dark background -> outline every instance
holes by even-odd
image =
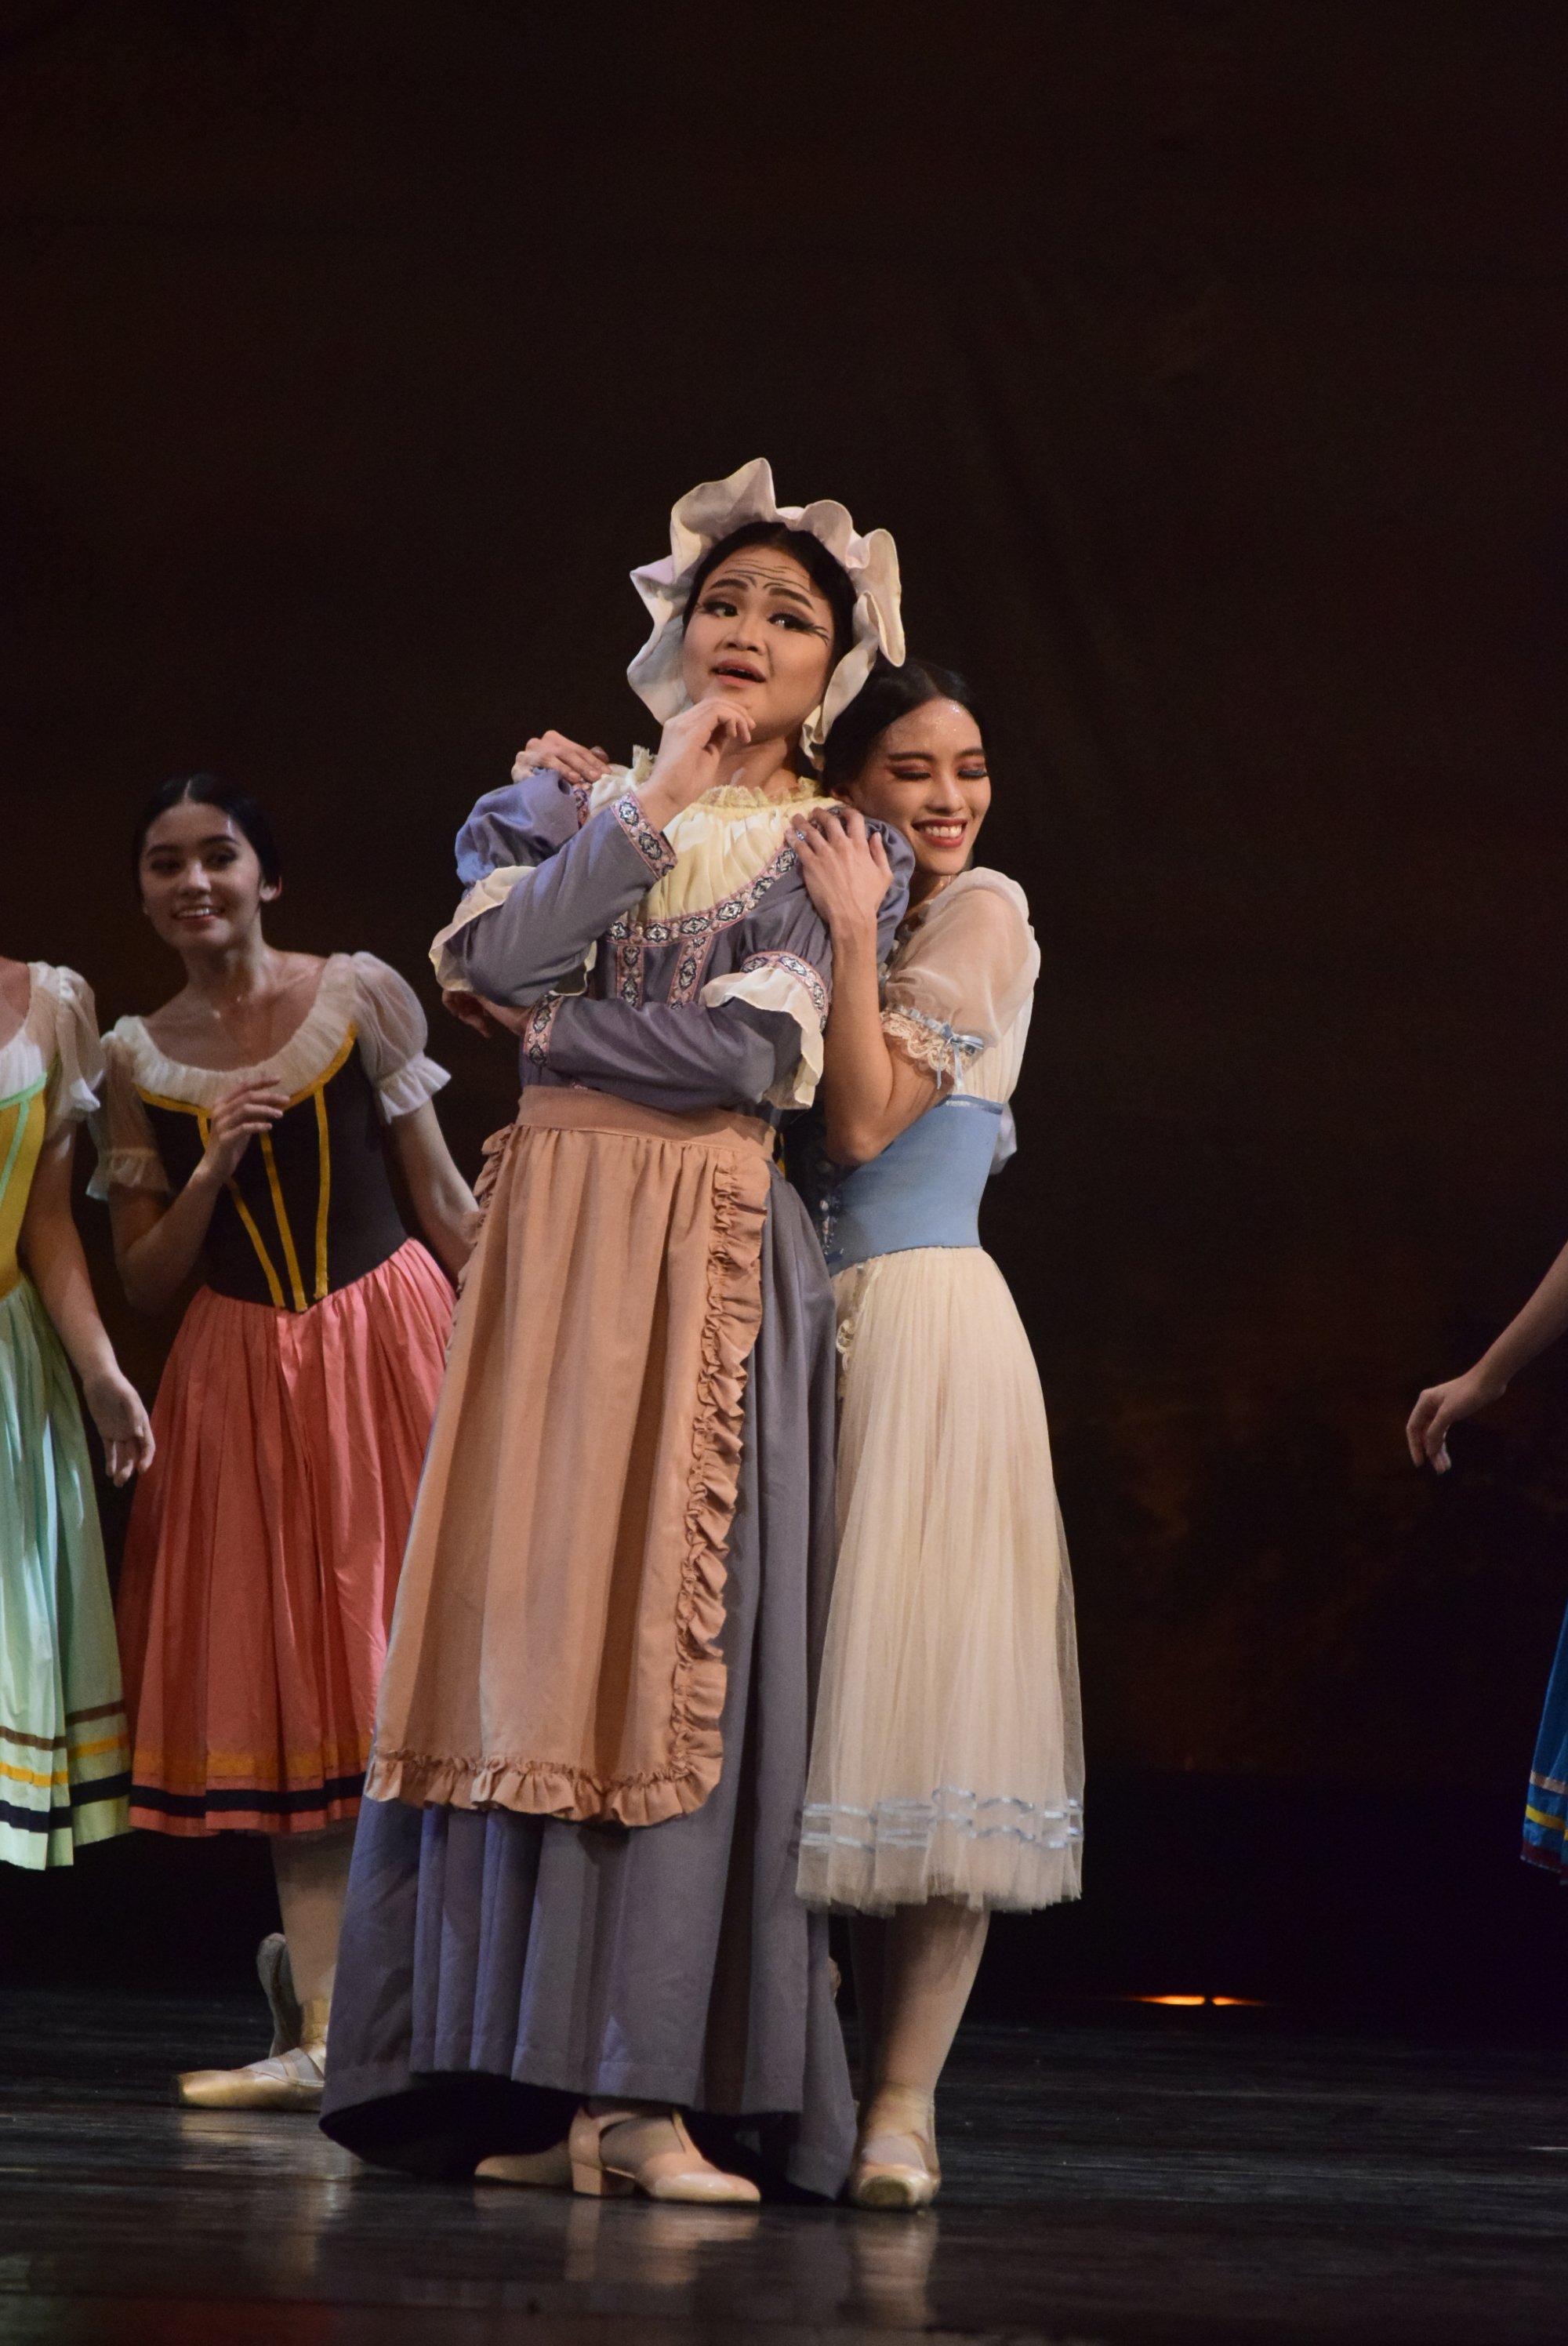
[[[988,1227],[1040,1356],[1078,1583],[1092,1790],[1084,1907],[999,1932],[984,1994],[1013,2012],[1056,1994],[1189,1988],[1507,2026],[1568,1957],[1568,1912],[1513,1854],[1537,1710],[1568,1582],[1567,1360],[1548,1360],[1457,1448],[1445,1487],[1414,1475],[1400,1432],[1417,1386],[1465,1366],[1568,1237],[1568,1126],[1558,974],[1568,852],[1563,816],[1568,17],[1559,0],[1058,0],[526,8],[500,0],[0,0],[0,514],[5,952],[82,967],[107,1022],[164,998],[177,974],[139,920],[125,873],[131,811],[165,774],[204,764],[242,780],[274,808],[288,859],[278,943],[378,951],[431,992],[423,948],[452,906],[451,833],[526,734],[550,721],[624,753],[651,725],[621,678],[644,627],[625,572],[664,550],[673,496],[765,453],[786,499],[833,495],[899,539],[911,646],[970,670],[986,693],[998,789],[985,853],[1026,883],[1045,958],[1013,1168],[993,1192]],[[189,1974],[241,1962],[267,1906],[260,1846],[166,1847],[139,1835],[46,1881],[0,1883],[7,1966]],[[447,1124],[465,1165],[511,1110],[509,1056],[441,1022]],[[129,1321],[93,1207],[84,1218],[115,1333],[149,1392],[167,1336]]]

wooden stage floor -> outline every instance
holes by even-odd
[[[1568,2059],[1508,2047],[1443,2047],[1287,2032],[1261,2014],[1109,2012],[1024,2030],[977,2029],[963,2038],[942,2113],[948,2181],[936,2210],[915,2219],[796,2206],[731,2214],[468,2187],[416,2186],[360,2168],[304,2118],[182,2114],[168,2096],[177,2066],[253,2055],[260,2013],[254,1993],[106,1995],[77,1988],[0,1994],[0,2341],[10,2346],[840,2346],[895,2339],[1046,2341],[1059,2346],[1539,2346],[1568,2338]]]

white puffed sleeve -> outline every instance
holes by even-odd
[[[53,1033],[44,1045],[51,1064],[46,1096],[46,1135],[51,1137],[66,1122],[77,1122],[97,1111],[104,1076],[104,1057],[97,1029],[96,1006],[90,988],[77,974],[66,968],[38,964],[35,979],[48,1002]]]
[[[962,874],[934,901],[891,963],[884,988],[882,1023],[889,1039],[918,1064],[930,1068],[940,1084],[960,1084],[965,1066],[1005,1038],[1032,997],[1041,962],[1022,889],[1001,873],[981,869]]]
[[[88,1184],[88,1195],[107,1200],[113,1187],[167,1195],[171,1186],[145,1107],[137,1089],[131,1047],[113,1032],[103,1039],[106,1072],[101,1109],[92,1117],[91,1128],[97,1150],[97,1166]]]
[[[377,1094],[378,1107],[383,1121],[392,1122],[418,1109],[450,1080],[449,1073],[426,1055],[427,1025],[424,1013],[411,986],[400,974],[372,954],[358,953],[351,956],[355,975],[357,1035],[363,1064]]]

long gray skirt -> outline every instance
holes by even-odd
[[[825,1920],[804,1910],[794,1892],[812,1706],[830,1591],[833,1551],[834,1310],[820,1255],[798,1197],[775,1176],[762,1250],[763,1316],[746,1388],[742,1467],[727,1562],[722,1776],[699,1810],[649,1828],[580,1825],[518,1814],[365,1801],[358,1825],[334,1994],[322,2127],[361,2157],[423,2174],[467,2174],[481,2157],[556,2142],[582,2096],[608,2096],[672,2103],[699,2116],[695,2130],[711,2152],[753,2157],[799,2189],[835,2197],[848,2172],[855,2124],[842,2041],[831,1999]]]

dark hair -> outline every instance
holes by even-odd
[[[823,748],[823,784],[830,791],[841,790],[861,773],[879,739],[901,719],[932,700],[952,700],[970,713],[983,738],[987,727],[975,695],[964,678],[953,671],[911,658],[897,668],[880,655],[864,687],[836,719]]]
[[[781,548],[797,559],[830,606],[833,624],[832,667],[836,665],[852,645],[856,596],[847,572],[819,538],[809,533],[795,530],[781,523],[758,521],[740,526],[718,542],[699,563],[683,615],[683,627],[688,624],[709,576],[732,554],[744,546],[770,546]]]
[[[179,803],[191,802],[212,807],[224,813],[252,847],[259,860],[264,882],[276,886],[280,880],[280,858],[270,822],[260,804],[247,792],[209,773],[200,772],[168,780],[144,806],[134,829],[131,856],[133,878],[139,880],[140,860],[150,828],[162,815]]]

